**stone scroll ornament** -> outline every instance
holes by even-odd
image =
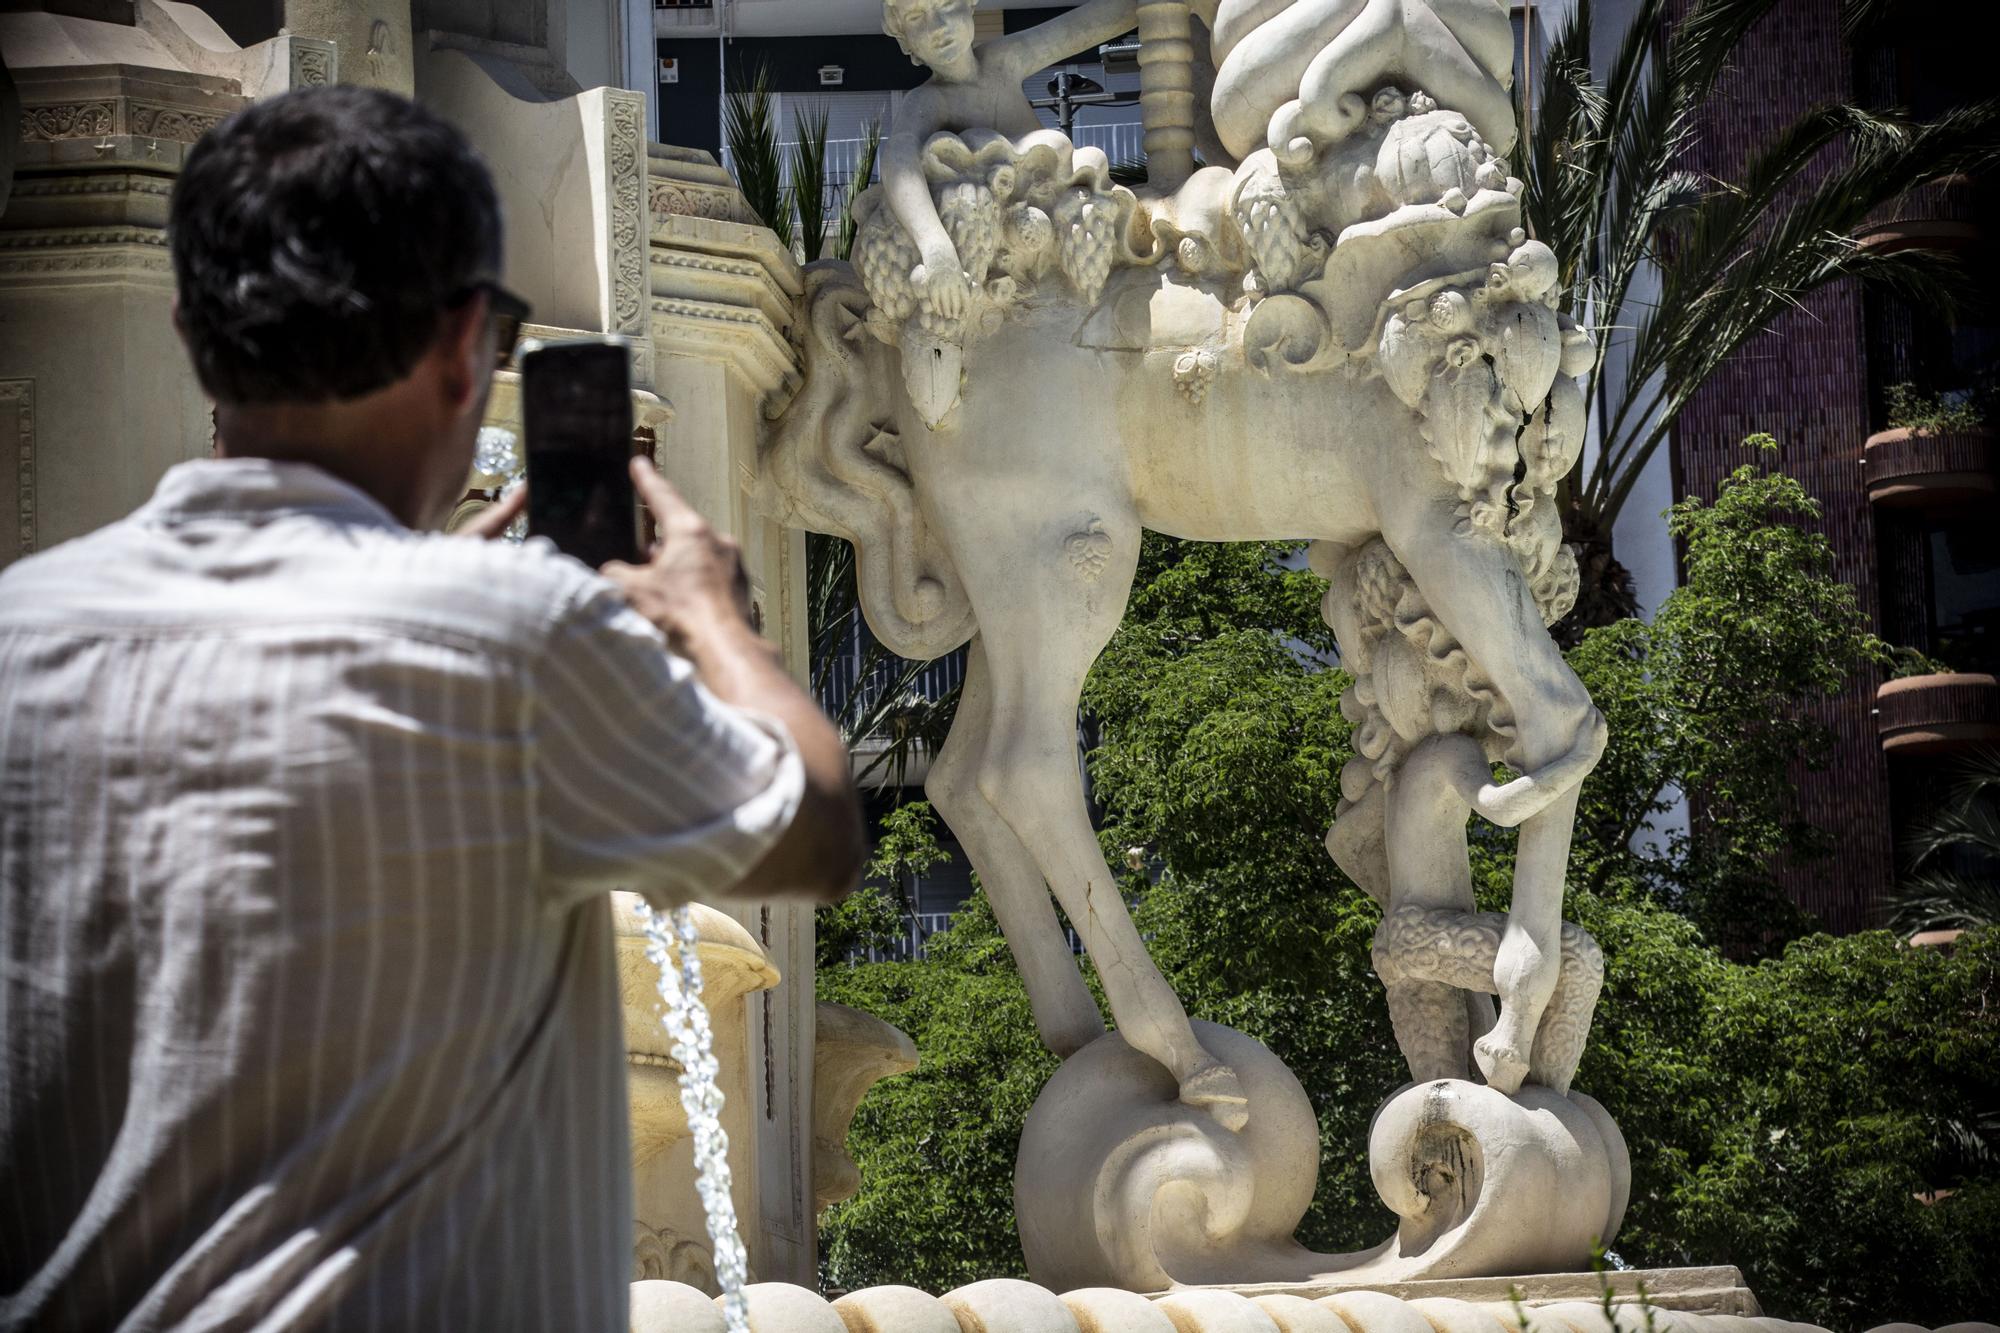
[[[1018,962],[1043,1041],[1065,1059],[1028,1117],[1017,1165],[1016,1212],[1031,1273],[1049,1287],[1361,1282],[1572,1270],[1615,1236],[1630,1180],[1623,1139],[1597,1103],[1571,1087],[1603,976],[1600,950],[1559,914],[1578,786],[1604,748],[1603,721],[1545,630],[1575,599],[1578,567],[1562,541],[1554,489],[1580,452],[1590,340],[1558,313],[1555,257],[1525,233],[1510,148],[1511,22],[1500,0],[1093,0],[1039,27],[974,47],[969,0],[887,0],[885,25],[937,77],[911,94],[885,148],[883,182],[858,198],[855,262],[809,265],[796,331],[804,374],[794,395],[768,405],[758,500],[774,518],[852,541],[864,614],[879,639],[905,657],[928,658],[968,645],[962,702],[925,788],[968,852]],[[1385,912],[1373,954],[1412,1081],[1380,1106],[1369,1139],[1371,1174],[1400,1226],[1381,1246],[1348,1255],[1313,1254],[1292,1238],[1313,1193],[1318,1118],[1290,1071],[1248,1035],[1191,1020],[1148,956],[1091,827],[1076,760],[1074,721],[1085,674],[1123,616],[1145,528],[1193,540],[1307,537],[1352,686],[1340,705],[1356,729],[1328,851]],[[1119,184],[1102,155],[1037,126],[1019,92],[1020,65],[1057,60],[1138,26],[1146,135],[1158,169],[1144,186]],[[1471,817],[1520,830],[1509,912],[1474,912],[1466,831]],[[1080,932],[1110,1003],[1112,1034],[1082,981],[1053,903]]]

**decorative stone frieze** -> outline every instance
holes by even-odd
[[[25,142],[48,142],[60,139],[95,138],[110,135],[116,122],[117,103],[106,100],[23,107],[20,125],[20,138]]]
[[[612,293],[611,330],[635,336],[644,335],[646,319],[646,251],[649,230],[645,210],[647,160],[642,129],[646,102],[641,94],[607,90],[605,105],[610,206],[610,261]]]
[[[704,151],[654,143],[648,145],[648,208],[656,228],[666,217],[683,216],[744,223],[756,222],[733,178]]]
[[[177,170],[187,147],[231,112],[246,103],[240,78],[181,70],[106,64],[24,68],[16,70],[22,104],[18,129],[17,162],[21,185],[31,181],[39,170],[71,167],[116,171],[121,165],[165,174]]]

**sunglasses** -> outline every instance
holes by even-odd
[[[448,303],[455,308],[481,294],[488,296],[488,316],[495,330],[495,370],[504,369],[510,362],[522,328],[533,311],[527,301],[492,280],[480,280],[456,292]]]

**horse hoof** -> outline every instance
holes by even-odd
[[[1249,1120],[1247,1100],[1236,1073],[1227,1066],[1217,1062],[1204,1066],[1181,1082],[1179,1099],[1185,1104],[1206,1110],[1218,1123],[1231,1132],[1240,1132]]]
[[[1489,1033],[1474,1044],[1475,1059],[1489,1086],[1510,1096],[1518,1092],[1529,1072],[1529,1063],[1515,1047],[1495,1040]]]

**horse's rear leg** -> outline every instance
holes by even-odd
[[[951,731],[927,778],[925,790],[965,848],[1022,974],[1039,1034],[1049,1050],[1065,1058],[1104,1033],[1097,1005],[1085,986],[1035,860],[1012,829],[979,790],[977,777],[989,744],[992,722],[991,687],[982,639],[975,636],[969,648],[965,681]]]
[[[1494,975],[1502,1002],[1498,1022],[1474,1044],[1474,1056],[1492,1086],[1512,1094],[1528,1073],[1534,1033],[1559,978],[1561,905],[1578,785],[1603,743],[1602,719],[1545,628],[1519,563],[1504,543],[1460,525],[1455,497],[1441,491],[1425,460],[1411,451],[1378,486],[1377,504],[1384,538],[1415,581],[1427,605],[1503,699],[1515,733],[1508,761],[1526,773],[1562,774],[1564,784],[1536,794],[1537,811],[1522,822],[1512,900]]]
[[[1517,1090],[1529,1072],[1535,1033],[1559,980],[1561,964],[1561,908],[1571,834],[1580,788],[1574,787],[1521,826],[1512,899],[1495,965],[1495,982],[1502,1001],[1497,1023],[1474,1043],[1474,1055],[1489,1084],[1509,1094]]]

